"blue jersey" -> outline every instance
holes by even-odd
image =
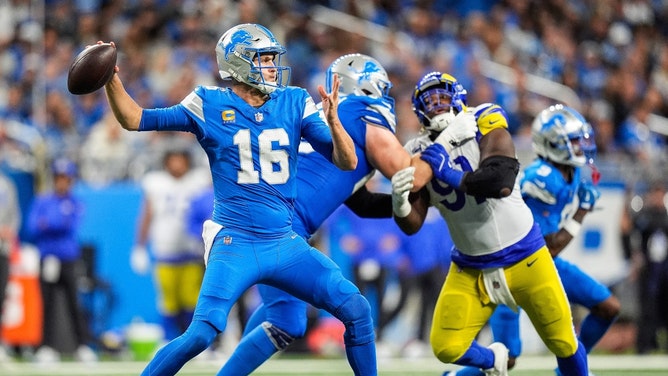
[[[212,220],[224,226],[267,236],[280,236],[292,230],[292,220],[296,190],[297,151],[301,137],[307,139],[315,150],[331,161],[333,148],[330,130],[307,91],[296,87],[289,87],[274,91],[267,102],[257,108],[250,105],[228,88],[199,86],[179,104],[168,108],[144,110],[139,130],[184,131],[193,133],[208,156],[210,165],[215,199]]]
[[[365,156],[367,123],[385,128],[394,133],[396,124],[393,101],[388,98],[375,99],[365,96],[349,95],[341,98],[338,111],[341,122],[346,130],[353,140],[358,158],[358,165],[354,171],[343,171],[337,168],[320,155],[312,152],[314,150],[307,143],[303,143],[300,149],[297,178],[298,182],[298,195],[296,205],[295,219],[293,227],[296,232],[308,239],[335,210],[339,206],[353,193],[367,182],[375,170]]]
[[[531,210],[535,220],[539,225],[544,236],[557,232],[562,228],[564,223],[572,217],[577,209],[578,202],[576,194],[580,180],[581,168],[575,168],[571,181],[567,182],[560,171],[551,164],[543,159],[537,158],[523,172],[520,185],[523,198]]]
[[[207,219],[211,219],[213,207],[214,197],[213,189],[206,189],[191,200],[188,213],[187,214],[187,232],[194,238],[201,238],[202,232],[202,225]]]

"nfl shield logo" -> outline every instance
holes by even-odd
[[[223,239],[223,243],[226,245],[230,245],[232,242],[232,237],[228,236],[225,236]]]
[[[263,114],[264,113],[259,112],[261,113],[255,113],[255,120],[258,122],[262,122],[264,117]]]

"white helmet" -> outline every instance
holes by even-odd
[[[566,106],[557,104],[541,111],[534,120],[532,126],[532,146],[537,155],[553,162],[570,166],[579,167],[592,162],[596,147],[591,126],[578,111]]]
[[[224,79],[232,78],[256,88],[263,93],[268,94],[279,88],[287,86],[290,78],[290,67],[280,65],[281,57],[287,50],[279,43],[268,29],[258,24],[241,24],[230,29],[221,36],[215,48],[220,77]],[[277,69],[276,82],[265,81],[262,73],[262,69]],[[268,54],[275,56],[274,64],[262,67],[259,56]],[[257,65],[253,60],[257,57]]]
[[[326,88],[328,92],[331,92],[333,80],[333,75],[337,74],[340,78],[339,92],[348,95],[355,95],[368,96],[378,98],[389,96],[389,91],[392,86],[386,71],[378,61],[369,56],[357,53],[341,56],[332,63],[327,70],[326,79]]]

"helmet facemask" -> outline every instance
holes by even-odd
[[[276,40],[271,32],[263,26],[255,24],[241,24],[227,31],[220,39],[215,49],[221,79],[231,79],[248,84],[265,94],[269,94],[278,88],[286,87],[289,83],[291,68],[281,65],[282,56],[287,50]],[[262,73],[266,70],[276,70],[275,81],[267,81]],[[273,56],[271,60],[266,59],[266,56]]]
[[[435,88],[426,91],[420,95],[419,99],[420,105],[420,111],[424,117],[425,120],[423,125],[426,130],[437,133],[443,131],[452,121],[455,117],[458,111],[451,105],[452,101],[452,96],[447,90],[440,88]]]
[[[422,78],[420,82],[416,85],[412,100],[413,104],[413,109],[417,116],[423,128],[433,134],[438,134],[450,125],[457,114],[463,110],[465,104],[466,92],[456,79],[448,74],[437,72],[431,72]]]

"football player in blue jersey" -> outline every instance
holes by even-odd
[[[554,105],[543,110],[535,118],[532,127],[532,145],[537,158],[525,168],[520,184],[522,195],[541,229],[570,302],[587,307],[590,311],[581,324],[579,338],[588,354],[619,315],[620,307],[619,301],[606,286],[595,280],[573,264],[557,256],[579,232],[584,216],[593,209],[600,194],[596,187],[582,176],[582,167],[593,162],[593,156],[596,148],[591,127],[581,114],[572,108],[562,105]],[[504,343],[509,349],[509,365],[514,364],[521,351],[521,343],[519,329],[519,313],[501,304],[491,317],[490,322],[495,340]],[[444,375],[484,375],[476,368],[466,368]]]
[[[389,96],[389,91],[392,86],[388,76],[381,64],[370,56],[356,53],[342,56],[335,60],[326,71],[326,90],[335,90],[333,84],[336,76],[340,78],[339,92],[341,96],[338,112],[343,126],[353,139],[359,160],[357,168],[353,171],[341,171],[329,163],[306,141],[302,142],[298,161],[297,186],[298,193],[295,204],[294,231],[306,239],[310,238],[327,218],[344,202],[359,216],[371,218],[392,218],[392,195],[372,193],[365,188],[365,184],[377,170],[388,179],[411,163],[411,157],[404,149],[395,134],[396,125],[394,99]],[[307,321],[307,307],[305,302],[273,286],[258,285],[264,303],[254,313],[249,320],[242,340],[223,368],[222,373],[232,375],[247,375],[276,352],[284,349],[296,338],[302,337],[305,333]],[[443,135],[450,141],[474,136],[475,128],[458,127],[454,134],[448,132]],[[282,333],[281,341],[276,341],[274,332]],[[431,171],[427,171],[424,181],[429,178]]]
[[[428,205],[436,206],[446,221],[455,246],[451,254],[452,262],[436,306],[430,337],[433,352],[440,361],[482,369],[486,375],[508,375],[508,348],[498,341],[486,348],[478,344],[475,338],[499,304],[505,304],[516,309],[520,305],[527,313],[543,341],[556,356],[560,371],[567,376],[587,376],[587,353],[575,334],[570,307],[549,251],[531,211],[522,198],[519,187],[519,166],[504,110],[497,105],[486,103],[473,108],[466,107],[465,89],[451,75],[433,71],[425,76],[416,85],[413,97],[414,110],[426,132],[405,146],[412,152],[421,152],[420,156],[426,163],[399,171],[392,179],[394,202],[403,207],[410,197],[410,208],[404,216],[395,215],[395,220],[406,233],[413,233],[422,226]],[[459,117],[467,118],[479,128],[476,137],[448,148],[432,142],[442,124],[446,129],[458,125],[449,121]],[[434,178],[412,198],[408,193],[413,190],[412,175],[431,166]]]
[[[348,359],[355,375],[377,375],[374,331],[370,307],[355,285],[344,277],[336,264],[292,230],[292,222],[297,190],[296,181],[299,143],[302,137],[329,162],[344,170],[353,170],[359,165],[354,143],[341,124],[337,113],[339,81],[335,76],[328,94],[322,86],[317,87],[322,100],[322,116],[306,89],[288,86],[290,68],[281,64],[281,57],[286,51],[269,30],[259,24],[240,24],[222,34],[215,49],[220,76],[231,81],[231,88],[198,86],[178,104],[167,108],[142,109],[127,92],[117,73],[105,87],[108,102],[117,119],[125,129],[136,131],[180,131],[193,133],[208,156],[215,198],[212,219],[205,222],[203,228],[206,269],[192,323],[184,333],[161,348],[143,371],[142,375],[174,375],[188,361],[206,349],[225,328],[230,308],[249,287],[258,283],[272,285],[327,311],[345,324],[344,339]],[[290,336],[280,329],[269,327],[270,340],[278,344],[288,341]]]

